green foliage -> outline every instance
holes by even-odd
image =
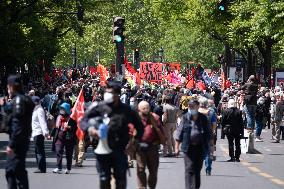
[[[209,68],[213,68],[211,67],[217,66],[217,55],[221,52],[223,48],[221,43],[212,39],[208,34],[201,31],[195,28],[188,27],[188,24],[184,24],[177,22],[171,25],[166,32],[165,36],[161,43],[166,50],[165,55],[166,53],[166,60],[170,62],[180,62],[184,64],[191,62],[202,63],[204,67]]]
[[[248,48],[265,48],[268,40],[273,45],[273,59],[277,67],[283,65],[284,41],[284,0],[248,0],[230,1],[225,12],[220,12],[217,7],[219,0],[135,0],[101,1],[87,0],[81,1],[85,10],[83,21],[78,21],[76,14],[63,14],[77,11],[78,0],[14,0],[2,0],[0,4],[0,68],[4,65],[11,71],[15,70],[15,66],[23,66],[26,62],[32,67],[39,67],[38,60],[44,58],[47,63],[59,66],[72,66],[72,60],[71,49],[76,45],[79,64],[95,65],[98,61],[98,54],[100,63],[109,65],[115,62],[115,46],[112,42],[112,22],[113,16],[123,16],[126,21],[125,25],[126,29],[125,33],[126,37],[125,45],[126,49],[126,55],[130,55],[136,47],[140,49],[141,61],[151,61],[160,47],[164,47],[166,60],[184,63],[191,61],[199,62],[209,68],[216,63],[216,55],[222,52],[224,43],[244,55]]]

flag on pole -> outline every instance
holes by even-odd
[[[73,108],[72,109],[72,113],[70,117],[71,118],[76,121],[77,125],[77,128],[76,135],[79,140],[83,140],[84,138],[84,133],[80,128],[80,124],[82,117],[83,119],[84,113],[84,99],[83,90],[82,88],[77,99]]]
[[[97,71],[100,75],[100,84],[101,86],[105,86],[106,84],[107,79],[108,75],[108,71],[107,70],[103,65],[99,64],[97,68]]]

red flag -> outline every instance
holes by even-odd
[[[206,88],[205,84],[201,81],[197,83],[196,86],[200,91],[206,90]]]
[[[97,69],[95,67],[91,66],[89,68],[91,76],[92,75],[97,72]]]
[[[76,121],[77,125],[78,129],[77,127],[76,136],[77,136],[79,140],[83,140],[84,138],[84,134],[82,130],[80,128],[80,122],[84,115],[84,99],[83,90],[82,88],[77,99],[73,108],[72,109],[72,113],[70,117],[71,118]]]
[[[108,72],[107,70],[103,65],[99,64],[97,68],[97,71],[100,75],[100,84],[101,86],[105,86],[106,85],[107,75],[108,77]]]
[[[195,87],[195,71],[194,67],[192,67],[191,71],[191,75],[189,72],[188,75],[188,81],[186,85],[187,90],[188,89],[191,89]]]
[[[136,70],[132,67],[131,62],[130,63],[127,59],[127,56],[125,56],[124,61],[125,68],[126,68],[128,72],[129,72],[133,75],[137,74],[136,73]]]

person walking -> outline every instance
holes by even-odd
[[[205,156],[204,155],[209,149],[208,145],[211,138],[210,132],[208,126],[208,121],[206,116],[198,112],[199,106],[199,102],[196,100],[191,100],[188,104],[189,108],[188,113],[184,114],[181,120],[180,124],[175,137],[176,142],[175,149],[176,155],[179,155],[180,150],[184,153],[185,171],[185,189],[199,189],[201,184],[201,178],[200,174]]]
[[[261,133],[264,126],[265,126],[264,121],[265,121],[264,119],[266,111],[266,108],[265,101],[264,97],[260,97],[257,102],[256,115],[256,125],[255,138],[255,142],[263,142],[263,141],[260,136],[261,136]]]
[[[208,102],[207,98],[203,97],[202,96],[199,100],[200,107],[198,111],[207,117],[208,123],[208,128],[210,132],[212,137],[208,145],[209,147],[205,157],[205,167],[206,175],[209,176],[211,175],[212,167],[213,156],[214,150],[214,137],[217,126],[217,116],[214,111],[210,111],[209,107],[208,106]]]
[[[159,143],[163,144],[165,141],[165,137],[163,133],[163,129],[158,115],[150,112],[150,107],[149,103],[145,101],[141,101],[138,105],[138,111],[144,127],[144,133],[140,142],[140,146],[138,148],[135,156],[137,161],[137,173],[138,189],[146,189],[148,184],[150,189],[154,189],[156,188],[159,163]],[[148,179],[146,178],[146,174],[145,170],[147,166],[149,173]]]
[[[124,104],[120,101],[121,87],[121,83],[117,81],[108,81],[106,89],[104,93],[104,98],[103,102],[94,102],[85,113],[85,114],[81,122],[80,126],[83,131],[88,131],[90,136],[98,139],[103,138],[103,139],[107,138],[109,148],[111,149],[111,153],[103,154],[96,153],[97,165],[97,170],[99,174],[100,178],[100,189],[111,189],[111,172],[113,169],[113,173],[115,180],[116,189],[126,189],[127,185],[127,179],[126,175],[128,166],[127,156],[125,152],[126,147],[129,142],[129,129],[128,125],[131,124],[133,125],[136,131],[135,140],[139,141],[143,134],[143,126],[139,117],[136,112],[131,109],[128,105]],[[103,119],[109,119],[107,126],[108,130],[107,134],[99,129],[102,124],[96,120],[101,120]]]
[[[57,117],[56,124],[55,134],[52,136],[54,137],[53,141],[55,148],[57,160],[57,168],[53,169],[53,173],[63,174],[62,167],[62,165],[63,153],[65,149],[65,153],[67,162],[67,168],[64,173],[66,174],[70,174],[71,169],[72,165],[72,156],[74,147],[76,140],[76,132],[77,128],[76,121],[70,118],[71,111],[70,110],[70,104],[66,103],[64,103],[60,105],[59,110],[59,116]]]
[[[280,128],[281,122],[283,118],[284,109],[283,100],[283,96],[279,96],[281,95],[278,93],[275,94],[276,102],[276,103],[273,110],[271,111],[273,112],[272,119],[273,117],[272,124],[272,143],[279,143],[280,141]]]
[[[26,166],[25,162],[30,140],[32,128],[31,126],[33,109],[34,109],[34,104],[30,98],[30,97],[24,95],[22,88],[22,82],[20,76],[12,75],[7,78],[7,86],[9,97],[11,100],[9,103],[5,104],[6,108],[9,109],[9,117],[6,124],[10,127],[9,134],[9,140],[8,145],[6,149],[7,158],[6,169],[6,177],[8,185],[8,189],[15,189],[19,188],[24,189],[29,189],[28,174],[26,170]]]
[[[164,100],[165,104],[163,106],[163,111],[164,113],[162,117],[166,139],[166,142],[164,146],[163,147],[163,156],[166,157],[173,157],[174,155],[174,147],[175,147],[174,143],[173,134],[177,121],[177,119],[178,109],[172,104],[171,99],[169,96],[167,98],[166,96]]]
[[[235,161],[240,162],[241,148],[240,141],[241,139],[244,135],[244,126],[243,122],[242,113],[237,107],[236,109],[236,104],[234,99],[230,99],[228,102],[228,109],[224,110],[222,114],[222,119],[221,123],[223,131],[227,137],[229,146],[229,154],[230,158],[227,162],[233,162]],[[234,149],[234,145],[235,143],[235,147]]]
[[[49,133],[48,126],[47,128],[47,123],[44,109],[43,108],[40,103],[40,98],[37,96],[33,96],[32,99],[35,104],[35,107],[32,116],[32,135],[35,145],[35,152],[38,169],[33,172],[36,173],[46,173],[46,157],[45,152],[44,141],[45,137],[48,137]]]

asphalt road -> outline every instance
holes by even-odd
[[[213,164],[212,176],[205,176],[205,171],[202,169],[202,184],[201,189],[240,189],[244,188],[269,189],[284,189],[284,140],[279,144],[274,144],[270,143],[271,131],[267,130],[263,134],[265,142],[256,143],[256,149],[262,153],[260,154],[242,154],[241,159],[241,163],[229,163],[225,161],[228,159],[227,150],[227,141],[219,139],[217,147],[217,160]],[[55,156],[50,150],[50,142],[46,142],[47,160],[47,165],[48,169],[46,174],[34,174],[33,172],[36,168],[32,145],[28,155],[27,164],[29,175],[30,189],[47,189],[51,188],[56,189],[98,189],[98,175],[95,168],[95,159],[90,148],[83,168],[73,168],[70,175],[60,175],[52,173],[52,169],[55,168]],[[161,158],[160,161],[159,173],[157,189],[184,189],[184,167],[183,158]],[[3,148],[7,141],[7,137],[0,133],[0,146],[2,146],[2,154],[0,151],[0,184],[1,188],[5,188],[6,183],[4,165],[5,167],[5,157],[3,153]],[[135,169],[130,169],[130,175],[128,178],[128,189],[132,189],[136,188],[136,180]],[[63,163],[65,166],[65,161]]]

